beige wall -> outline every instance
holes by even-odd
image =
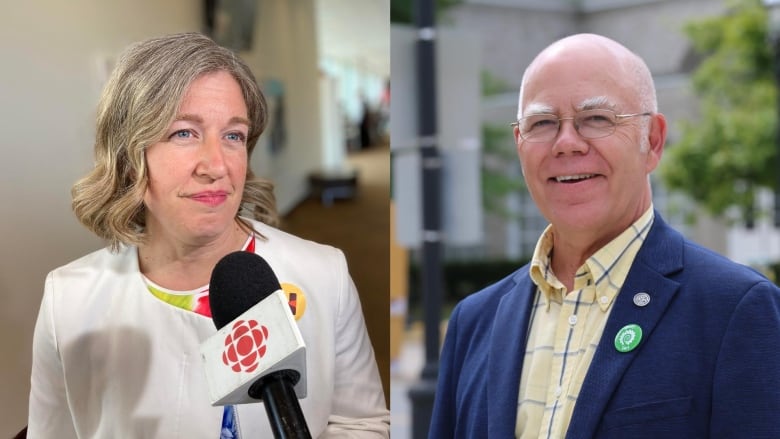
[[[0,248],[0,351],[0,437],[9,437],[26,423],[32,334],[46,272],[102,245],[76,221],[70,209],[70,186],[91,167],[94,110],[104,76],[100,66],[133,41],[167,33],[200,30],[202,1],[196,0],[118,0],[109,2],[98,0],[35,0],[4,2],[0,15],[0,197],[3,203],[0,225],[4,241]],[[264,0],[259,6],[253,52],[243,54],[259,78],[272,77],[283,80],[288,94],[288,149],[277,157],[269,157],[262,139],[252,165],[257,173],[277,180],[280,209],[287,210],[305,194],[305,174],[320,164],[318,74],[313,1]]]

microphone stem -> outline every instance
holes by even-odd
[[[275,372],[264,377],[250,387],[249,395],[254,398],[263,400],[266,411],[275,439],[312,439],[309,431],[301,408],[294,390],[294,384],[299,378],[298,374],[293,371],[282,370]]]

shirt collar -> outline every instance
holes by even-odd
[[[574,286],[574,290],[578,289],[595,282],[599,305],[603,312],[607,310],[622,286],[631,265],[637,253],[648,233],[654,217],[654,210],[652,205],[635,222],[615,238],[593,254],[577,271]],[[549,224],[537,242],[530,266],[530,277],[542,293],[541,302],[549,306],[550,301],[561,302],[566,288],[553,273],[551,265],[551,257],[553,246],[553,226]]]

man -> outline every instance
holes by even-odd
[[[463,300],[452,313],[443,350],[430,438],[643,438],[780,437],[780,289],[759,274],[691,243],[667,226],[653,207],[649,177],[661,159],[666,135],[666,120],[658,111],[651,74],[643,61],[617,42],[597,35],[583,34],[566,37],[543,50],[525,71],[520,92],[518,119],[513,130],[525,180],[535,203],[551,224],[540,238],[531,262],[506,278]]]

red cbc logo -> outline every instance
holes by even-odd
[[[225,339],[225,348],[222,358],[224,364],[230,367],[234,372],[252,372],[258,367],[259,361],[266,353],[267,347],[265,342],[268,337],[268,330],[265,326],[259,325],[257,321],[253,320],[237,320],[232,327],[232,332]]]

